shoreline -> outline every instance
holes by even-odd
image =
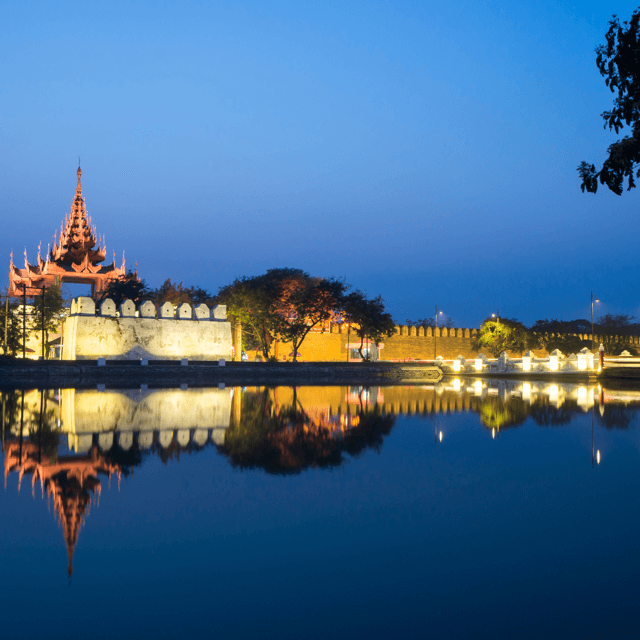
[[[602,380],[613,381],[640,380],[640,368],[612,367],[599,374],[595,371],[575,372],[456,372],[423,363],[402,363],[380,362],[371,364],[327,362],[295,363],[273,363],[227,362],[221,367],[218,361],[193,361],[184,366],[178,361],[150,361],[146,366],[137,361],[108,361],[100,367],[97,360],[51,361],[20,360],[0,361],[0,389],[69,387],[84,388],[103,385],[113,388],[128,388],[142,384],[206,386],[223,384],[231,386],[263,386],[300,384],[305,385],[368,385],[421,384],[440,381],[444,377],[486,378],[559,382],[558,381],[595,383]]]
[[[139,361],[107,361],[105,365],[98,367],[97,360],[71,361],[39,361],[0,363],[0,388],[47,388],[70,387],[82,388],[105,385],[111,388],[124,388],[146,384],[206,386],[222,384],[232,386],[253,386],[290,385],[295,382],[306,385],[409,384],[421,384],[440,381],[444,375],[440,367],[420,364],[373,363],[364,366],[360,363],[269,363],[227,362],[221,367],[217,361],[198,361],[183,365],[178,361],[149,361],[148,365],[141,365]]]

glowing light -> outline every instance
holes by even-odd
[[[495,439],[495,428],[492,428],[492,438]]]
[[[578,354],[578,369],[581,370],[586,370],[587,368],[587,358],[586,354]]]
[[[587,402],[587,391],[586,387],[579,387],[578,390],[578,404],[582,404]]]
[[[550,355],[549,358],[549,364],[550,370],[555,371],[559,370],[558,369],[558,356],[556,355]]]
[[[530,371],[531,369],[531,357],[529,356],[524,356],[522,359],[522,363],[523,371]]]
[[[455,372],[459,372],[461,369],[461,363],[460,361],[456,359],[453,363],[453,367]]]
[[[439,441],[442,442],[443,437],[443,433],[441,430],[439,433]],[[599,456],[599,451],[598,454]]]
[[[460,380],[456,378],[453,382],[453,387],[455,391],[460,391],[461,385],[461,384]]]
[[[559,389],[558,385],[553,384],[555,385],[550,385],[549,390],[549,396],[550,402],[552,402],[556,403],[558,400]]]
[[[522,390],[522,396],[524,400],[530,400],[531,387],[530,383],[526,382],[528,383],[523,383]]]
[[[483,363],[481,358],[477,358],[474,362],[474,366],[476,371],[481,371],[482,369],[482,365]]]
[[[596,460],[598,465],[600,464],[601,457],[600,450],[597,450],[596,456]]]
[[[476,395],[481,395],[482,391],[482,385],[481,381],[477,380],[474,384],[474,390]]]

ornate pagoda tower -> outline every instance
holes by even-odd
[[[60,236],[54,233],[53,250],[47,249],[46,259],[42,259],[40,245],[38,249],[37,264],[32,265],[28,261],[25,247],[25,269],[20,269],[14,265],[12,252],[10,262],[8,295],[16,297],[23,295],[25,288],[27,296],[39,295],[43,286],[48,287],[58,283],[75,283],[91,285],[92,298],[98,296],[106,287],[109,281],[125,275],[125,266],[124,253],[121,267],[116,267],[114,251],[112,264],[107,266],[99,266],[106,259],[106,246],[104,238],[99,238],[87,212],[81,186],[82,171],[79,165],[77,172],[77,184],[75,196],[69,214],[60,228]]]

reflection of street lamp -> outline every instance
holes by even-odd
[[[591,343],[592,349],[591,349],[593,352],[594,338],[593,340],[594,330],[594,302],[599,302],[599,299],[596,298],[594,301],[593,293],[591,290],[591,318],[592,338]]]
[[[594,465],[594,459],[599,466],[601,458],[600,450],[595,450],[594,416],[595,410],[595,402],[592,406],[592,468]],[[599,406],[603,407],[603,403]],[[601,415],[603,413],[601,410]]]
[[[437,336],[438,320],[438,316],[439,312],[442,316],[443,312],[442,311],[438,312],[438,308],[436,303],[435,308],[435,318],[434,339],[434,362],[437,355]]]

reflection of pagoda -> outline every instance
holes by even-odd
[[[12,442],[6,446],[4,465],[5,488],[8,474],[14,471],[19,471],[19,491],[24,474],[32,473],[32,489],[39,477],[43,493],[46,485],[48,499],[52,498],[57,518],[62,528],[67,548],[69,562],[68,573],[70,578],[73,571],[73,554],[80,530],[84,522],[85,513],[89,513],[92,494],[100,495],[101,483],[97,476],[99,472],[108,474],[110,480],[112,474],[116,473],[120,479],[121,470],[119,466],[107,461],[103,454],[99,453],[97,447],[93,447],[90,455],[58,457],[54,462],[45,456],[42,460],[37,446],[29,442],[23,444]]]
[[[23,294],[23,286],[26,286],[26,296],[40,295],[42,286],[47,287],[59,282],[91,284],[93,297],[104,290],[109,281],[125,275],[125,267],[124,258],[121,266],[116,268],[114,252],[113,263],[108,266],[99,266],[106,259],[106,246],[103,238],[96,238],[96,227],[91,225],[91,220],[88,216],[81,187],[81,170],[79,166],[77,172],[78,179],[76,192],[69,216],[65,220],[64,227],[61,223],[59,240],[55,233],[53,249],[46,254],[46,259],[42,259],[39,246],[37,264],[32,266],[28,261],[25,248],[25,269],[18,269],[13,262],[13,253],[11,257],[9,276],[10,283],[8,296],[19,296]]]

